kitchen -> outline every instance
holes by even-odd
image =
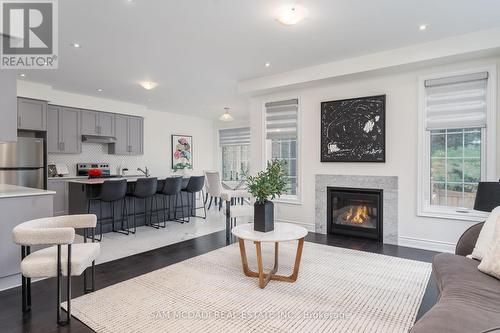
[[[37,195],[38,199],[44,198],[43,209],[27,215],[20,214],[8,224],[2,223],[2,234],[7,238],[2,243],[11,250],[3,254],[12,260],[12,267],[18,270],[19,261],[18,248],[10,241],[10,231],[17,223],[39,217],[76,213],[70,200],[71,184],[80,185],[89,178],[77,165],[89,164],[105,174],[98,175],[118,180],[126,177],[131,192],[136,179],[145,177],[146,167],[150,177],[157,177],[160,185],[168,176],[179,176],[202,175],[204,170],[215,169],[216,140],[213,121],[200,118],[161,111],[152,110],[145,106],[88,95],[70,93],[42,84],[17,79],[17,90],[14,97],[14,104],[10,98],[9,109],[15,104],[18,142],[15,146],[25,147],[22,142],[36,142],[38,154],[36,177],[2,177],[0,183],[18,183],[23,186],[39,189],[43,196]],[[104,237],[101,262],[115,259],[223,229],[223,218],[209,214],[206,223],[199,223],[198,219],[192,219],[192,223],[167,222],[167,229],[143,228],[135,234],[124,235],[110,232],[108,220],[104,224]],[[171,158],[171,135],[179,133],[192,136],[194,151],[193,170],[173,172]],[[0,275],[0,290],[19,283],[17,276],[10,271]],[[159,214],[160,220],[165,217],[161,199],[155,209]],[[137,226],[145,225],[145,215],[137,214]],[[144,204],[137,200],[137,212],[144,212]],[[99,208],[93,203],[91,212],[100,215]],[[129,214],[133,215],[133,205],[129,202]],[[98,190],[98,185],[86,185]],[[3,220],[12,214],[4,214]],[[203,215],[203,211],[199,210],[197,215]],[[8,143],[0,146],[14,146]],[[117,224],[121,218],[117,215]]]

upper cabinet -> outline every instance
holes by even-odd
[[[80,109],[49,105],[48,109],[47,138],[47,148],[49,153],[70,153],[74,154],[81,153],[81,143],[80,120]]]
[[[144,150],[144,125],[143,118],[139,117],[122,115],[116,115],[116,142],[110,145],[108,150],[110,154],[123,155],[142,155]]]
[[[18,117],[17,122],[17,128],[24,130],[47,131],[47,102],[45,101],[23,98],[18,98],[17,103],[17,113]]]
[[[16,82],[16,71],[12,71],[4,70],[0,76],[0,113],[2,118],[0,122],[0,142],[12,142],[17,140],[17,101],[16,97],[17,93]]]
[[[115,136],[115,114],[106,112],[93,111],[89,110],[81,110],[81,134],[84,135],[107,136]]]

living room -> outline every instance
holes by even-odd
[[[0,133],[0,208],[2,215],[0,238],[0,332],[427,332],[500,332],[500,143],[498,110],[500,50],[500,4],[496,1],[339,1],[154,1],[128,0],[63,2],[55,0],[21,1],[1,0]]]

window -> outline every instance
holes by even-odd
[[[245,175],[249,172],[250,154],[250,128],[246,127],[245,128],[225,129],[219,130],[219,142],[222,152],[222,180],[239,180],[244,179]]]
[[[463,74],[429,78],[421,81],[423,93],[421,104],[420,162],[422,163],[419,169],[419,215],[475,220],[483,215],[473,209],[478,183],[494,176],[495,144],[495,115],[492,101],[495,93],[489,70]]]
[[[285,200],[299,200],[299,181],[298,158],[298,99],[291,99],[282,101],[265,103],[265,152],[266,162],[275,159],[285,161],[288,180],[287,194],[281,197]]]

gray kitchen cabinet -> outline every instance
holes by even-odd
[[[60,179],[48,179],[47,186],[48,190],[54,191],[57,193],[53,197],[53,210],[54,216],[67,215],[68,213],[68,187],[67,180]]]
[[[2,118],[0,122],[0,142],[13,142],[17,140],[17,100],[16,71],[10,71],[4,70],[0,76],[0,88],[1,94],[0,103],[0,107]]]
[[[46,131],[47,127],[47,102],[45,101],[25,98],[18,98],[17,103],[18,126],[17,127],[18,129],[27,130]]]
[[[129,155],[129,146],[128,139],[129,133],[128,135],[129,129],[129,116],[121,115],[116,115],[115,120],[115,132],[116,142],[110,145],[109,150],[112,154],[121,155]]]
[[[47,149],[48,153],[61,153],[61,147],[59,137],[59,127],[60,129],[59,120],[59,107],[49,106],[47,112]]]
[[[144,140],[143,129],[143,118],[139,117],[129,117],[129,151],[131,155],[143,155],[143,144]]]
[[[76,154],[81,153],[80,113],[80,110],[66,107],[50,105],[48,109],[47,142],[48,153],[69,153]]]
[[[122,155],[143,155],[144,135],[144,129],[143,118],[134,116],[116,115],[116,142],[110,145],[108,152],[111,154]]]
[[[81,134],[85,135],[104,136],[115,136],[115,115],[112,113],[96,111],[88,110],[81,110]]]
[[[99,135],[108,136],[115,136],[115,114],[106,112],[99,112],[98,116],[99,126]]]

